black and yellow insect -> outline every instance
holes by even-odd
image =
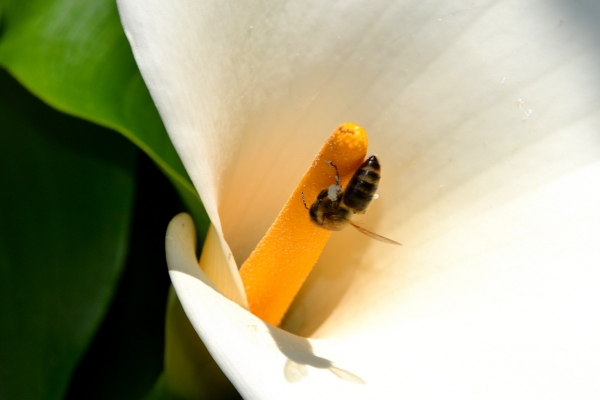
[[[309,210],[310,219],[318,226],[333,231],[339,231],[350,225],[369,237],[387,243],[402,245],[397,242],[367,230],[352,222],[352,217],[358,213],[364,214],[375,196],[381,177],[381,168],[377,158],[374,154],[366,159],[354,173],[345,190],[340,186],[339,172],[333,162],[328,162],[336,171],[336,183],[325,189],[321,190],[316,200],[309,208],[306,204],[303,192],[302,196],[305,207]]]

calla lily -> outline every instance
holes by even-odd
[[[597,27],[600,9],[595,2],[483,1],[256,2],[119,0],[119,11],[136,59],[177,150],[200,195],[213,225],[198,269],[193,223],[183,215],[173,220],[166,239],[172,281],[186,314],[218,364],[245,398],[597,398],[600,394],[600,239],[600,31]],[[403,248],[379,243],[350,230],[335,233],[279,329],[248,313],[237,270],[263,235],[330,132],[343,121],[358,121],[370,134],[370,152],[377,153],[384,170],[378,198],[361,221],[365,227],[403,243]]]

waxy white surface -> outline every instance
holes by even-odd
[[[167,242],[172,280],[188,316],[221,367],[246,398],[427,398],[597,398],[600,394],[600,212],[600,28],[600,8],[595,1],[333,1],[274,2],[119,0],[119,10],[138,63],[174,143],[204,203],[227,258],[241,264],[268,227],[329,133],[344,120],[362,124],[370,134],[371,151],[378,155],[384,172],[379,197],[361,221],[365,227],[403,243],[403,247],[381,244],[350,230],[335,234],[284,323],[285,328],[311,340],[307,340],[266,325],[210,288],[194,260],[191,227],[170,228]]]

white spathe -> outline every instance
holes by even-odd
[[[213,224],[222,264],[231,272],[242,263],[269,226],[327,136],[340,122],[357,121],[370,132],[371,152],[377,154],[384,170],[379,196],[361,222],[365,227],[403,243],[403,248],[381,244],[350,230],[335,233],[284,322],[284,327],[308,340],[266,325],[213,290],[195,259],[191,221],[180,215],[170,226],[167,242],[172,282],[191,322],[225,373],[246,398],[594,398],[600,396],[600,129],[600,5],[595,1],[299,1],[275,2],[119,0],[119,11],[138,64],[174,143],[202,199]],[[227,287],[240,287],[234,276]]]

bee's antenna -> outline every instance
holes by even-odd
[[[304,195],[304,192],[301,192],[302,198],[303,203],[306,209],[309,210],[309,208],[307,207]]]
[[[340,184],[339,171],[337,167],[332,161],[328,160],[327,163],[335,168],[336,172],[336,184],[341,188]]]

